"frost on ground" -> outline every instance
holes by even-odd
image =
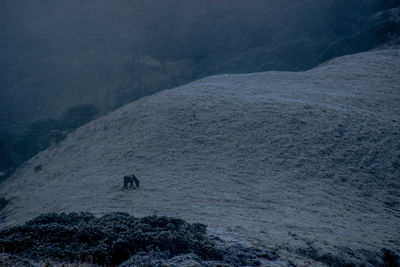
[[[165,217],[149,216],[138,219],[126,213],[111,213],[98,218],[90,213],[75,213],[65,214],[47,213],[29,221],[21,226],[11,227],[0,232],[0,251],[14,255],[18,255],[20,258],[39,261],[50,260],[54,262],[84,262],[104,266],[116,266],[124,263],[124,266],[160,266],[163,262],[167,263],[176,260],[192,261],[197,266],[260,266],[262,260],[272,260],[276,257],[271,253],[251,248],[239,247],[226,247],[220,240],[206,235],[206,226],[201,224],[189,224],[180,219]],[[0,257],[0,266],[3,263]]]
[[[236,75],[220,75],[207,78],[136,101],[80,128],[65,140],[31,159],[0,187],[0,196],[10,201],[4,210],[7,216],[1,226],[16,225],[43,213],[54,212],[88,211],[100,215],[116,211],[127,212],[136,216],[159,215],[179,217],[187,221],[207,224],[210,232],[228,240],[259,247],[275,247],[281,256],[299,264],[323,263],[326,257],[337,257],[348,262],[372,264],[383,248],[400,253],[400,114],[400,50],[383,50],[342,57],[305,72],[272,72]],[[123,175],[135,173],[141,182],[138,190],[122,190]]]

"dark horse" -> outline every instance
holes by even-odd
[[[134,188],[133,186],[133,182],[135,182],[136,186],[137,189],[139,186],[139,181],[136,176],[132,174],[133,175],[130,175],[124,176],[124,188],[128,189],[129,188]]]

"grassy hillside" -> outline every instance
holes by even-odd
[[[369,52],[338,58],[311,70],[303,72],[272,72],[213,76],[143,98],[83,126],[72,133],[64,140],[37,155],[26,163],[0,187],[0,195],[8,202],[2,212],[6,215],[1,226],[17,225],[43,213],[85,211],[100,215],[116,211],[127,212],[136,216],[161,215],[178,217],[187,221],[207,224],[210,232],[224,239],[260,247],[274,247],[282,257],[298,263],[304,258],[322,262],[328,259],[337,259],[356,264],[375,265],[382,249],[389,249],[398,253],[400,248],[398,231],[400,156],[400,90],[400,53],[398,49]],[[133,173],[140,179],[140,188],[133,190],[123,190],[123,176]]]

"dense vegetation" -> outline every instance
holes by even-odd
[[[231,266],[254,266],[259,265],[258,257],[273,259],[273,256],[265,252],[237,247],[218,247],[215,242],[216,240],[206,235],[206,226],[201,224],[190,224],[180,219],[154,216],[140,218],[136,218],[124,213],[111,213],[98,218],[89,213],[75,213],[63,214],[44,214],[20,226],[9,228],[0,232],[0,251],[35,260],[43,260],[48,259],[61,262],[88,262],[103,265],[114,266],[122,263],[134,255],[139,255],[142,259],[137,257],[133,259],[137,264],[146,259],[146,254],[155,259],[169,259],[177,255],[186,254],[194,254],[201,261],[214,261]]]

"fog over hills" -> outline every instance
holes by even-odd
[[[275,247],[283,258],[301,261],[299,252],[314,248],[321,253],[330,253],[355,263],[365,263],[384,247],[400,253],[399,211],[400,207],[400,51],[392,49],[363,53],[337,58],[308,71],[300,72],[269,72],[246,74],[212,76],[138,100],[81,127],[62,141],[28,161],[12,176],[1,185],[0,194],[11,201],[6,209],[7,216],[1,226],[15,225],[45,212],[89,211],[99,215],[113,211],[126,211],[137,216],[156,214],[180,217],[190,222],[200,222],[208,225],[210,233],[217,234],[223,238],[261,247]],[[142,182],[138,190],[122,190],[122,176],[134,172]]]
[[[34,120],[58,116],[69,107],[79,104],[93,104],[105,113],[141,97],[211,75],[226,73],[243,73],[276,70],[294,71],[305,70],[334,57],[368,50],[389,42],[399,43],[400,23],[400,12],[398,0],[362,0],[358,1],[338,0],[279,0],[253,0],[250,5],[248,0],[145,0],[114,0],[61,0],[57,1],[41,0],[1,0],[0,5],[0,84],[0,132],[20,133]]]

